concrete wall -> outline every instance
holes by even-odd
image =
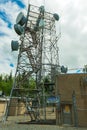
[[[16,98],[12,98],[11,101],[9,109],[9,116],[13,116],[22,115],[25,113],[26,109],[25,105],[22,101],[18,101],[18,99]]]
[[[26,108],[24,103],[20,101],[18,103],[18,99],[16,98],[12,98],[14,99],[11,99],[10,105],[8,113],[9,116],[13,116],[22,115],[25,113],[26,109]],[[2,98],[0,100],[0,116],[2,117],[5,113],[8,101],[6,99]]]
[[[87,77],[87,74],[63,74],[56,76],[56,95],[60,94],[61,98],[61,103],[63,104],[64,102],[68,104],[70,104],[68,103],[72,104],[72,108],[73,106],[72,97],[73,91],[75,91],[76,101],[77,109],[78,121],[78,125],[81,126],[87,126],[87,84],[84,85],[83,79]],[[74,124],[75,121],[74,120],[73,109],[72,110],[72,123]],[[57,117],[55,118],[58,118],[58,114],[57,112]]]
[[[7,103],[6,101],[0,101],[0,116],[3,116],[4,115]]]

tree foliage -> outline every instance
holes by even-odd
[[[6,75],[0,74],[0,91],[3,91],[6,96],[9,96],[13,85],[14,76],[13,78],[12,73],[11,71],[9,75],[5,74]],[[35,79],[32,77],[30,77],[30,78],[26,80],[27,81],[23,83],[23,88],[25,88],[34,89],[36,85]],[[19,75],[21,76],[18,76],[18,81],[19,79],[20,78],[22,77],[23,79],[23,75]]]
[[[10,75],[4,74],[6,75],[0,74],[0,91],[3,91],[6,96],[10,95],[10,93],[12,86],[13,80],[12,73],[11,71]]]

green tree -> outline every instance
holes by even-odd
[[[35,89],[36,85],[36,82],[34,78],[32,76],[29,80],[29,88],[31,89]]]
[[[3,91],[6,96],[10,95],[10,93],[12,86],[13,82],[12,73],[11,71],[10,75],[5,74],[7,75],[2,75],[1,73],[0,78],[0,90]],[[2,77],[3,77],[3,78],[2,79]]]

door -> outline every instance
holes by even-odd
[[[70,104],[66,104],[64,105],[63,106],[63,112],[62,110],[63,118],[63,124],[67,124],[71,125],[72,123],[72,117],[71,108],[72,108]]]

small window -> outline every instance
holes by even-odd
[[[69,105],[65,105],[64,108],[64,113],[70,113],[70,106]]]

